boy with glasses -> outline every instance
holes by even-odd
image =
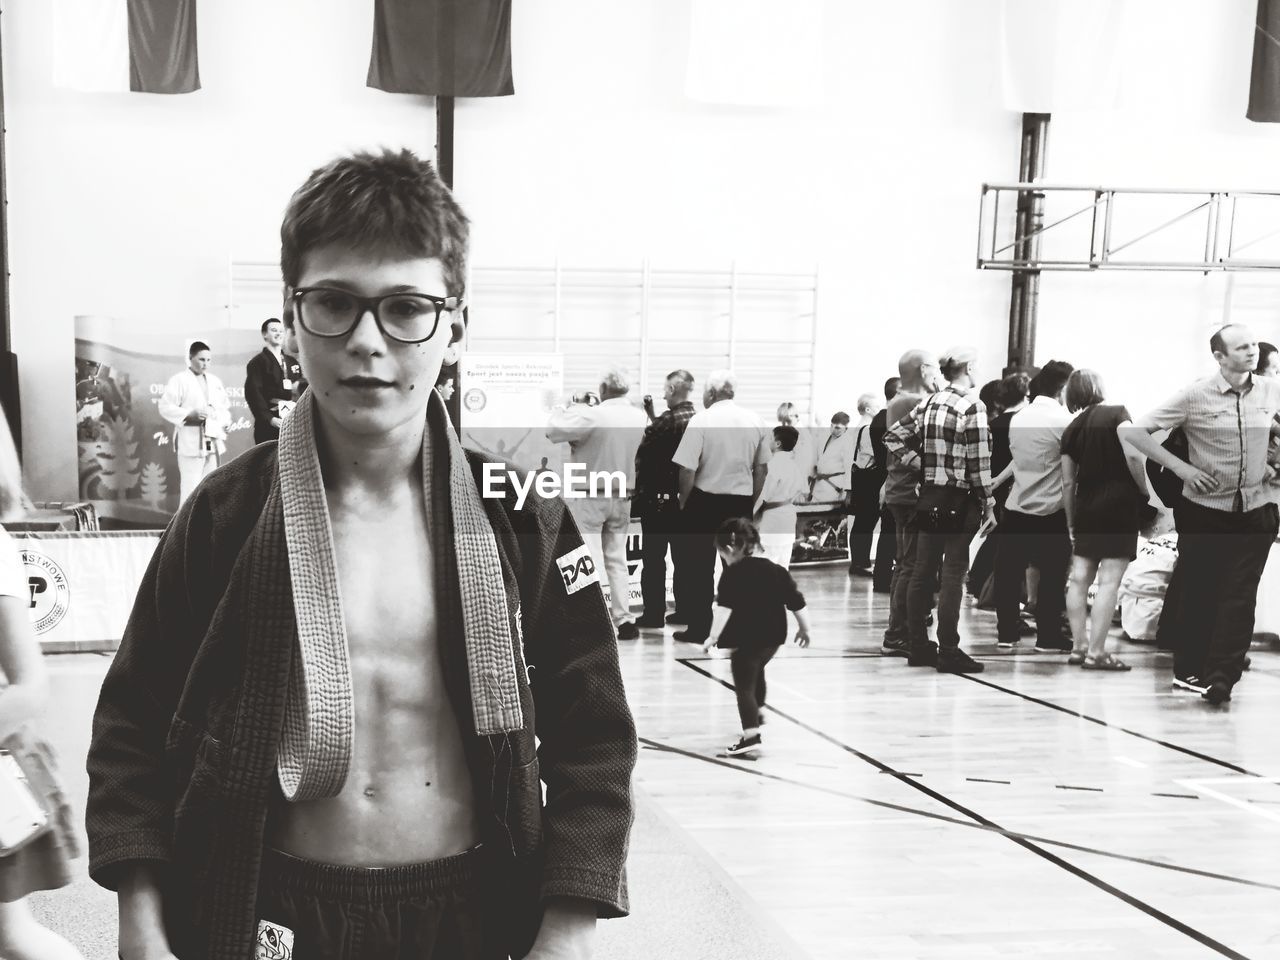
[[[292,198],[282,228],[282,266],[300,359],[311,385],[273,443],[258,446],[215,474],[176,517],[157,551],[99,702],[90,754],[89,827],[92,877],[119,892],[122,960],[199,956],[219,960],[258,955],[348,958],[394,955],[470,958],[587,956],[596,917],[624,915],[628,908],[624,863],[632,811],[629,783],[637,745],[597,575],[564,578],[587,549],[559,499],[480,500],[481,460],[459,446],[434,383],[462,336],[468,222],[430,165],[405,152],[344,157],[315,172]]]

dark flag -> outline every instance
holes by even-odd
[[[508,96],[513,94],[510,34],[511,0],[375,0],[374,36],[367,85],[387,92],[439,96],[470,97]]]
[[[1258,0],[1249,100],[1246,116],[1250,120],[1260,122],[1280,122],[1280,0]]]
[[[128,0],[129,89],[134,92],[173,94],[189,93],[200,89],[197,49],[196,0]]]

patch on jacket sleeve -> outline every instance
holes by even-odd
[[[289,928],[260,919],[257,934],[255,960],[293,960],[294,933]]]
[[[587,546],[584,545],[557,559],[556,563],[563,580],[567,594],[571,595],[592,584],[600,584],[599,574]]]

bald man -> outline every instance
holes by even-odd
[[[737,379],[730,370],[717,370],[710,373],[703,394],[704,410],[691,417],[671,462],[680,468],[679,494],[683,543],[676,573],[683,579],[688,605],[682,599],[680,612],[688,615],[687,628],[672,635],[675,641],[701,644],[709,637],[713,619],[714,582],[716,558],[715,535],[722,522],[733,517],[751,518],[753,507],[764,486],[768,461],[772,455],[771,436],[755,413],[735,402]]]
[[[1253,631],[1257,589],[1277,527],[1277,469],[1267,460],[1271,437],[1279,431],[1280,381],[1254,375],[1260,349],[1254,332],[1243,324],[1230,324],[1215,332],[1208,342],[1219,371],[1185,387],[1160,406],[1121,430],[1121,438],[1183,479],[1183,501],[1175,513],[1179,535],[1179,571],[1182,584],[1173,688],[1198,693],[1214,706],[1226,702],[1240,678]],[[1188,440],[1189,463],[1164,449],[1150,434],[1181,426]]]

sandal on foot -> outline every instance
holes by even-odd
[[[1067,662],[1070,665],[1083,665],[1086,658],[1087,654],[1083,652],[1072,651],[1069,656]]]
[[[1129,671],[1132,667],[1107,652],[1099,657],[1086,656],[1081,665],[1084,670],[1112,671]]]

